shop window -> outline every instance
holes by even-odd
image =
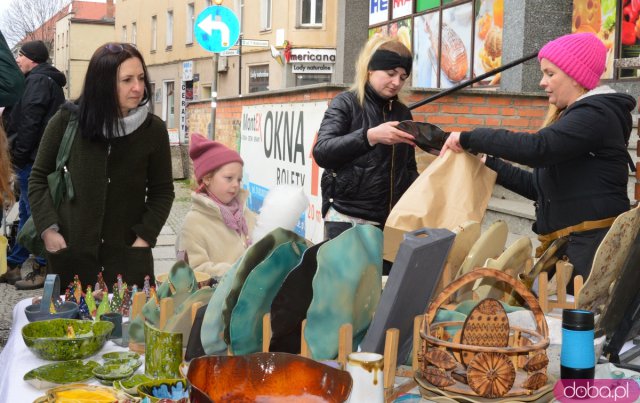
[[[165,121],[167,128],[175,128],[175,96],[174,81],[165,81],[164,84],[164,94],[165,94],[163,102],[163,118]]]
[[[253,66],[249,67],[249,93],[261,91],[265,91],[269,90],[269,65],[261,65],[259,66]]]
[[[325,83],[329,83],[331,80],[331,74],[296,74],[296,86],[308,85],[312,84]]]

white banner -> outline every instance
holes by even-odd
[[[250,194],[247,204],[251,210],[257,213],[262,205],[268,190],[279,184],[289,184],[303,188],[306,195],[309,199],[308,209],[301,215],[295,230],[298,234],[315,243],[323,240],[323,222],[321,213],[320,179],[323,170],[313,161],[312,150],[328,102],[310,102],[308,103],[278,104],[243,106],[242,113],[240,153],[244,161],[243,185]]]
[[[411,14],[413,10],[413,0],[393,0],[392,17],[394,19],[401,17],[406,16]]]
[[[369,0],[369,25],[374,25],[388,20],[389,14],[389,0]]]

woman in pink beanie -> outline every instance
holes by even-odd
[[[248,194],[241,186],[243,171],[243,160],[237,152],[216,141],[209,140],[198,134],[193,134],[190,140],[189,153],[192,160],[197,187],[192,196],[192,206],[183,223],[178,247],[179,251],[184,251],[191,267],[195,270],[208,273],[214,280],[218,280],[242,254],[250,243],[250,236],[255,223],[255,215],[245,205]]]
[[[440,154],[449,150],[460,152],[465,150],[487,154],[485,164],[497,172],[499,184],[533,201],[536,209],[536,221],[531,229],[540,236],[541,245],[537,252],[537,257],[556,239],[565,237],[569,241],[558,251],[558,256],[567,256],[574,267],[574,276],[580,274],[586,280],[590,272],[595,251],[616,217],[631,208],[627,192],[628,168],[634,169],[633,162],[627,150],[632,124],[631,113],[637,104],[632,96],[617,93],[608,86],[598,86],[606,61],[606,48],[596,36],[590,33],[577,33],[563,36],[547,43],[538,53],[542,74],[540,84],[549,98],[549,110],[542,128],[535,133],[513,132],[501,129],[478,128],[467,132],[452,132]],[[515,167],[500,158],[532,167],[532,171]],[[568,291],[574,292],[571,281]]]

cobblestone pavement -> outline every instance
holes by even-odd
[[[14,286],[5,283],[0,285],[0,352],[6,343],[11,329],[12,315],[13,308],[18,301],[27,298],[42,295],[42,289],[29,291],[17,291]],[[191,203],[190,192],[191,194],[190,184],[186,181],[174,181],[175,197],[169,217],[167,220],[164,232],[175,234],[179,233],[183,219],[190,207]],[[169,250],[175,246],[170,245]],[[161,247],[167,248],[167,244]],[[154,256],[156,255],[154,250]]]

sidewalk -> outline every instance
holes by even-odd
[[[157,245],[153,250],[154,262],[154,270],[156,274],[165,273],[169,271],[175,262],[175,243],[183,220],[191,205],[190,190],[189,185],[184,181],[174,181],[175,199],[169,217],[158,238]],[[14,286],[3,283],[0,286],[0,351],[5,344],[9,335],[12,322],[12,311],[16,303],[23,299],[42,295],[42,289],[27,291],[18,291]]]

